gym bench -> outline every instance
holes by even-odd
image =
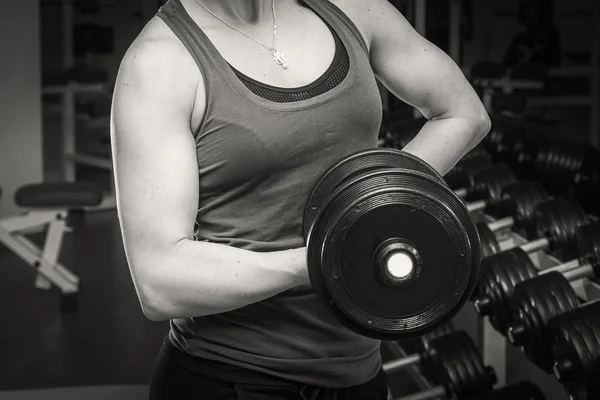
[[[76,310],[79,279],[76,275],[58,262],[61,247],[64,233],[71,231],[66,222],[70,209],[97,206],[103,200],[103,193],[95,184],[87,183],[42,183],[25,185],[19,188],[15,194],[15,204],[27,210],[24,214],[0,218],[0,243],[7,247],[36,270],[37,274],[35,288],[48,290],[54,285],[61,290],[61,311],[67,312]],[[45,227],[47,226],[45,241],[41,249],[24,236],[28,230]]]

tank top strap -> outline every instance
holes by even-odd
[[[217,61],[220,55],[214,48],[208,38],[186,11],[180,0],[170,0],[160,8],[156,15],[164,21],[186,48],[197,64],[205,76],[216,70],[220,70],[221,66]]]
[[[358,42],[363,51],[368,54],[368,48],[364,38],[357,27],[345,13],[329,0],[299,0],[308,6],[323,17],[327,16],[332,23],[350,32],[352,35]]]

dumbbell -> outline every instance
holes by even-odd
[[[549,346],[545,333],[547,322],[554,317],[577,308],[581,305],[579,300],[569,281],[595,276],[600,270],[600,245],[598,231],[598,222],[582,228],[580,233],[582,245],[587,251],[582,251],[581,266],[566,271],[562,274],[556,271],[560,266],[556,267],[552,271],[516,285],[511,306],[513,313],[513,322],[509,324],[507,331],[507,337],[514,345],[523,347],[526,354],[534,363],[549,372],[552,366],[551,354],[548,350]]]
[[[590,275],[594,273],[594,266],[600,259],[597,249],[600,243],[600,222],[578,227],[574,236],[579,258],[541,271],[536,268],[527,253],[521,248],[516,248],[499,253],[483,260],[479,280],[472,298],[475,310],[481,316],[488,316],[491,324],[500,332],[504,334],[512,320],[512,312],[509,301],[514,294],[515,287],[520,283],[546,273],[565,271],[567,279],[575,279],[581,274]]]
[[[511,224],[513,229],[517,232],[526,237],[530,237],[531,226],[533,226],[533,217],[536,205],[548,199],[546,192],[541,185],[535,182],[525,181],[520,181],[508,185],[503,188],[501,198],[497,208],[498,214],[504,217],[497,221],[489,224],[482,222],[476,224],[480,237],[483,257],[485,258],[497,253],[501,250],[498,240],[494,232]],[[487,204],[484,200],[467,204],[467,208],[472,212],[485,208]]]
[[[499,252],[500,248],[499,242],[494,233],[499,230],[514,226],[518,232],[529,238],[538,238],[519,247],[526,253],[531,253],[542,250],[547,250],[561,260],[572,258],[577,252],[575,237],[577,228],[589,223],[589,217],[577,202],[563,198],[557,198],[545,201],[539,201],[545,196],[545,192],[539,192],[537,199],[538,203],[534,205],[535,201],[532,197],[529,202],[518,203],[518,198],[514,197],[503,202],[500,207],[507,207],[509,216],[487,224],[478,223],[477,227],[480,234],[482,249],[490,255]]]
[[[450,188],[454,189],[467,188],[472,185],[472,176],[478,172],[493,166],[493,163],[489,155],[485,154],[481,154],[461,159],[444,177],[445,180]],[[458,194],[464,197],[466,194],[466,189],[462,189]]]
[[[416,338],[399,342],[402,348],[409,354],[422,354],[426,353],[431,341],[439,337],[448,335],[456,331],[451,321],[443,324],[434,330],[418,338]],[[432,380],[433,378],[428,370],[424,368],[420,371],[426,379]]]
[[[509,118],[499,115],[494,115],[492,118],[492,127],[482,142],[483,145],[495,162],[507,161],[512,165],[510,156],[518,153],[522,151],[524,143],[524,138],[527,134],[527,131],[523,125],[516,124],[514,118]]]
[[[567,138],[557,137],[547,135],[528,135],[524,141],[523,151],[517,157],[517,165],[513,167],[518,171],[522,171],[525,176],[535,177],[550,186],[562,191],[566,185],[573,184],[577,178],[578,173],[582,170],[586,154],[585,146],[566,139]]]
[[[535,132],[516,125],[508,120],[494,118],[492,129],[483,141],[486,148],[496,161],[500,158],[510,166],[520,175],[527,178],[540,178],[545,183],[559,190],[563,190],[565,185],[588,179],[587,171],[585,167],[586,161],[590,156],[594,159],[593,152],[589,151],[590,147],[566,139],[562,137],[550,135],[542,131]]]
[[[600,357],[600,301],[596,301],[555,317],[548,322],[546,333],[550,346],[547,350],[552,353],[552,358],[554,359],[553,370],[555,376],[572,398],[581,399],[598,399],[598,393],[592,394],[594,385],[593,381],[597,381],[600,377],[596,369],[597,361]]]
[[[540,388],[529,381],[522,381],[499,389],[487,392],[471,397],[465,400],[542,400],[546,399]]]
[[[496,381],[496,375],[492,368],[484,366],[481,356],[471,338],[463,331],[458,331],[431,340],[426,351],[420,354],[415,354],[405,358],[385,363],[382,368],[386,374],[414,365],[422,364],[422,368],[429,370],[429,375],[435,377],[434,382],[437,386],[422,392],[403,397],[397,400],[422,400],[435,399],[446,396],[454,398],[465,398],[483,392],[491,390]]]
[[[369,149],[352,154],[340,160],[325,171],[309,195],[304,210],[303,227],[306,244],[308,271],[311,285],[318,299],[346,327],[364,336],[385,340],[402,340],[422,336],[453,317],[469,299],[478,275],[481,258],[479,237],[471,215],[460,198],[448,188],[443,179],[432,167],[414,155],[394,149]]]
[[[500,199],[496,204],[496,214],[503,217],[493,222],[485,225],[488,229],[481,229],[489,232],[483,232],[483,235],[491,239],[495,239],[495,235],[490,234],[502,229],[511,228],[527,237],[531,236],[532,226],[534,221],[535,209],[538,204],[548,200],[548,196],[542,186],[536,182],[524,181],[519,181],[507,185],[502,188],[500,194]],[[467,204],[467,208],[472,212],[485,208],[487,205],[487,201],[482,200]]]
[[[477,171],[469,177],[469,184],[462,188],[453,190],[459,197],[464,198],[468,201],[485,201],[485,207],[487,212],[492,215],[496,215],[497,211],[496,206],[500,201],[502,193],[502,189],[506,186],[517,181],[516,177],[510,168],[506,164],[502,163]]]
[[[420,337],[407,340],[400,341],[398,342],[404,350],[410,353],[423,353],[428,348],[430,341],[439,337],[448,335],[456,331],[451,321],[449,321],[439,326],[439,327],[434,330]]]

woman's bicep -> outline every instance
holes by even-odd
[[[121,66],[114,91],[111,135],[118,211],[128,260],[134,276],[142,268],[148,268],[161,263],[161,258],[181,240],[191,238],[197,209],[199,180],[195,144],[190,128],[190,115],[194,103],[195,87],[178,65],[177,52],[164,49],[165,45],[147,44],[130,49]]]
[[[379,79],[394,94],[408,103],[420,109],[423,114],[429,118],[445,115],[467,117],[483,115],[485,111],[478,97],[460,69],[448,55],[420,35],[415,30],[395,7],[384,0],[375,0],[369,3],[368,11],[363,14],[370,33],[371,47],[371,61],[373,68]]]

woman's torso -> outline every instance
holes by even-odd
[[[277,1],[278,46],[286,56],[289,67],[286,71],[275,63],[268,51],[225,26],[194,4],[194,0],[171,0],[158,14],[170,27],[162,26],[159,20],[151,22],[168,37],[175,32],[195,61],[198,76],[181,77],[199,85],[190,122],[195,136],[199,166],[200,194],[196,233],[197,239],[230,245],[254,251],[274,251],[303,246],[302,213],[306,199],[318,178],[329,166],[348,154],[375,146],[381,117],[381,103],[375,79],[369,64],[368,50],[359,30],[347,16],[329,2],[312,0],[302,4],[292,1]],[[302,286],[261,302],[228,313],[198,318],[172,320],[170,338],[179,349],[195,356],[251,369],[308,384],[345,387],[361,384],[374,376],[380,366],[379,342],[358,335],[345,328],[321,305],[309,286]],[[296,102],[280,103],[265,99],[253,93],[238,79],[229,65],[248,77],[274,87],[293,88],[307,85],[321,77],[331,65],[336,48],[332,30],[340,39],[348,54],[350,66],[343,80],[335,87],[320,95]],[[263,28],[245,32],[253,36],[270,38],[271,28]]]

